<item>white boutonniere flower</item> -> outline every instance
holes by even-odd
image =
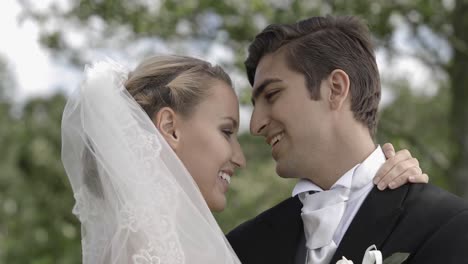
[[[375,245],[373,245],[368,248],[367,248],[365,253],[364,256],[362,264],[382,264],[382,255],[380,251],[378,250],[377,249]],[[341,260],[340,260],[335,264],[353,264],[353,262],[352,261],[347,259],[343,256]]]
[[[353,264],[353,263],[352,261],[347,259],[343,256],[341,260],[337,261],[336,264]]]
[[[400,264],[404,262],[409,256],[411,254],[407,253],[399,252],[393,254],[389,257],[384,260],[382,260],[382,253],[378,250],[377,249],[375,245],[373,245],[368,248],[367,248],[363,258],[362,264]],[[347,259],[343,256],[341,260],[340,260],[335,264],[353,264],[353,262],[352,261]]]

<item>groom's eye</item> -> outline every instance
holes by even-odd
[[[274,99],[275,95],[277,95],[279,92],[279,90],[275,90],[268,92],[265,94],[265,99],[268,101],[272,101],[270,100]]]

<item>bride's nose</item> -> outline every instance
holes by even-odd
[[[237,167],[243,169],[241,168],[245,168],[246,164],[246,160],[244,154],[238,141],[237,140],[234,144],[233,155],[231,159],[231,162]]]

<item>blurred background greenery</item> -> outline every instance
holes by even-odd
[[[163,1],[101,0],[58,1],[46,9],[36,9],[32,1],[18,0],[22,9],[20,20],[28,20],[38,24],[41,30],[41,43],[54,57],[78,68],[93,59],[96,50],[121,50],[124,54],[118,55],[132,62],[155,53],[159,47],[171,47],[167,52],[216,57],[212,52],[212,48],[221,47],[232,55],[232,59],[219,62],[236,78],[241,100],[245,105],[249,95],[248,85],[242,74],[247,45],[262,28],[270,23],[293,22],[313,15],[340,14],[358,15],[367,21],[372,31],[380,58],[379,67],[388,69],[382,79],[388,99],[382,108],[377,142],[392,142],[397,149],[408,148],[419,160],[424,171],[429,173],[431,182],[468,199],[468,71],[468,0],[374,0],[338,1],[258,0],[245,1],[239,0],[167,0]],[[80,230],[79,224],[71,212],[74,200],[60,160],[60,123],[66,95],[60,92],[52,96],[28,99],[20,104],[14,100],[16,82],[8,67],[8,60],[0,57],[0,263],[33,263],[37,264],[60,263],[81,263]],[[268,148],[262,139],[253,138],[247,132],[239,136],[248,161],[248,167],[234,178],[229,197],[228,210],[215,215],[224,231],[228,231],[236,225],[289,196],[294,182],[276,177]],[[428,69],[430,78],[419,82],[419,89],[411,80],[412,75],[420,67]],[[392,70],[410,65],[406,75],[392,75]],[[66,34],[79,31],[83,41],[77,43]],[[397,60],[411,58],[419,63],[398,65]],[[405,31],[405,38],[398,37]]]

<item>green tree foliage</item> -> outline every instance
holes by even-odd
[[[24,107],[21,114],[16,117],[4,112],[0,113],[1,130],[0,184],[0,263],[80,263],[80,254],[79,236],[80,228],[75,218],[70,212],[74,203],[72,194],[60,160],[60,122],[65,100],[65,96],[58,95],[45,99],[35,99],[28,102]]]
[[[450,95],[448,89],[440,89],[436,96],[431,96],[416,94],[409,89],[407,83],[402,82],[394,86],[398,91],[398,96],[390,107],[384,108],[380,115],[381,120],[377,136],[377,142],[392,142],[397,150],[406,148],[410,150],[413,156],[418,157],[421,167],[424,171],[429,172],[431,182],[446,189],[450,189],[450,178],[444,176],[450,167],[450,162],[449,157],[453,156],[454,149],[450,140]]]
[[[16,85],[8,64],[8,61],[0,55],[0,103],[6,104],[15,86]]]

